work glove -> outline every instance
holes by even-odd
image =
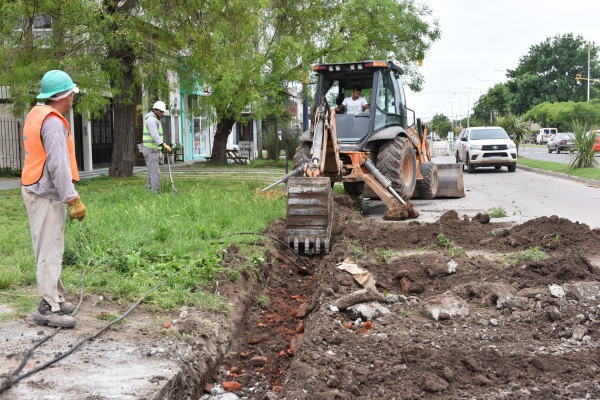
[[[162,145],[163,149],[167,151],[167,152],[171,152],[171,147],[166,144],[167,143],[162,143]]]
[[[79,196],[75,198],[75,199],[68,203],[69,207],[69,212],[70,220],[77,219],[81,222],[83,220],[86,214],[86,207],[82,201],[81,201]]]

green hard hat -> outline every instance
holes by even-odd
[[[60,70],[51,70],[44,75],[41,82],[41,93],[35,98],[40,99],[47,99],[58,93],[60,93],[72,89],[76,88],[76,86],[73,82],[70,76],[66,73]],[[75,89],[76,93],[78,91]]]

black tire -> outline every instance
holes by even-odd
[[[513,164],[507,166],[508,172],[515,172],[516,170],[516,164],[517,163]]]
[[[417,180],[416,185],[417,193],[421,199],[431,199],[435,198],[437,192],[438,184],[438,177],[437,164],[430,162],[426,162],[421,165],[420,170],[423,179]]]
[[[470,162],[469,158],[470,158],[468,153],[467,152],[466,158],[466,162],[467,170],[469,174],[475,173],[475,168]]]
[[[548,146],[548,153],[552,153],[552,148],[551,150],[550,146]]]
[[[364,188],[364,182],[343,182],[344,191],[349,195],[355,196],[359,196],[363,194]]]
[[[459,153],[457,150],[455,155],[456,163],[460,163]]]
[[[298,169],[296,168],[302,167],[311,160],[311,142],[303,142],[298,145],[293,160],[293,169]]]
[[[403,200],[409,200],[416,187],[416,156],[412,145],[407,138],[401,137],[396,137],[395,139],[388,142],[381,146],[377,158],[377,169],[392,182],[392,186]]]

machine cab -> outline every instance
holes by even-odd
[[[386,61],[364,61],[366,62],[331,64],[317,64],[312,68],[318,75],[318,82],[315,96],[316,102],[313,112],[325,100],[331,109],[341,105],[345,98],[352,98],[354,88],[357,84],[363,87],[359,97],[364,97],[370,108],[353,114],[347,113],[347,108],[342,112],[336,112],[335,117],[337,139],[341,141],[342,145],[359,146],[364,145],[373,134],[390,127],[399,127],[406,130],[407,122],[406,103],[402,83],[402,69],[393,63]]]

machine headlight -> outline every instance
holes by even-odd
[[[482,146],[481,148],[481,145],[474,145],[472,144],[469,146],[470,150],[481,150]]]

